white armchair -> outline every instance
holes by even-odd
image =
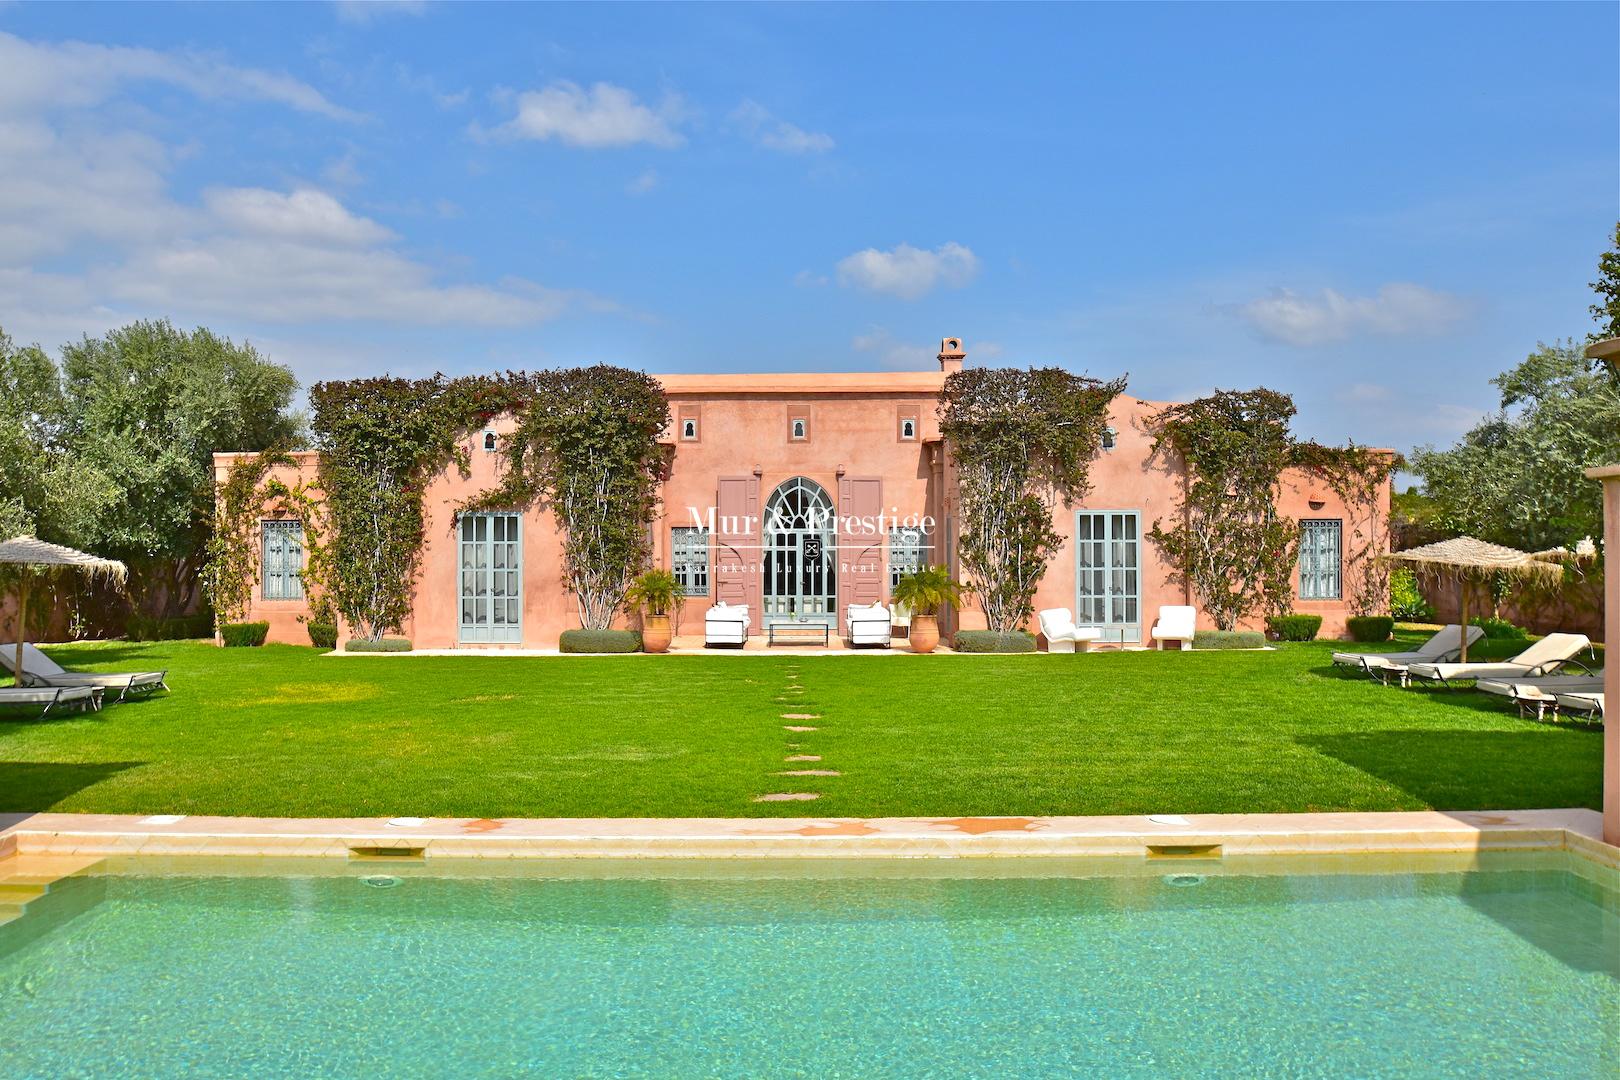
[[[870,605],[850,604],[847,609],[846,622],[851,646],[874,645],[891,646],[892,622],[890,610],[881,603],[877,602]]]
[[[1177,642],[1183,652],[1191,649],[1195,633],[1196,609],[1190,606],[1176,606],[1166,605],[1160,607],[1158,620],[1150,633],[1157,649],[1163,650],[1167,641]]]
[[[725,644],[745,645],[750,624],[747,605],[731,605],[723,601],[717,601],[705,615],[705,646]]]
[[[1076,626],[1070,609],[1059,608],[1042,610],[1038,614],[1041,633],[1046,638],[1048,653],[1069,653],[1089,651],[1090,643],[1101,639],[1101,630],[1092,627],[1082,628]]]

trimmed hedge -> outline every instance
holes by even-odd
[[[1388,616],[1352,616],[1347,619],[1347,629],[1353,641],[1361,643],[1377,643],[1386,641],[1390,638],[1396,620]]]
[[[269,629],[269,624],[267,621],[232,623],[220,624],[219,634],[224,647],[256,647],[264,645]]]
[[[337,626],[335,624],[310,621],[305,624],[312,644],[317,647],[330,650],[336,647]]]
[[[193,615],[168,618],[152,618],[132,613],[126,622],[125,638],[131,641],[151,641],[204,639],[212,637],[214,630],[214,615],[209,612],[203,612]]]
[[[1315,640],[1324,619],[1320,615],[1302,614],[1288,614],[1266,618],[1268,631],[1276,640],[1301,642]]]
[[[1481,628],[1486,638],[1492,640],[1526,640],[1529,636],[1528,631],[1506,620],[1498,618],[1477,617],[1470,620],[1471,625]]]
[[[1260,649],[1266,646],[1265,635],[1257,631],[1241,631],[1197,630],[1193,642],[1195,650],[1227,650]]]
[[[344,648],[346,652],[367,653],[389,653],[408,652],[412,650],[412,644],[409,639],[394,637],[385,637],[378,640],[360,639],[352,639],[346,642]]]
[[[628,630],[588,630],[580,629],[565,631],[560,635],[559,648],[562,653],[633,653],[641,650],[641,633]]]
[[[1037,640],[1035,636],[1023,631],[998,632],[985,630],[958,631],[953,638],[953,648],[956,652],[980,654],[997,653],[1032,653],[1037,651]]]

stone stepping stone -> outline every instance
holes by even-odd
[[[781,718],[791,720],[800,720],[817,719],[821,718],[821,714],[794,713],[788,714],[781,714]]]
[[[795,754],[783,758],[788,762],[815,762],[823,760],[821,755],[801,754]]]
[[[780,776],[797,777],[833,777],[841,775],[838,771],[822,769],[809,769],[805,770],[797,770],[783,771],[776,774]]]
[[[808,801],[819,799],[820,795],[816,793],[774,793],[755,796],[753,802],[775,802]]]
[[[784,729],[791,732],[813,732],[820,729],[812,726],[806,726],[784,725]]]

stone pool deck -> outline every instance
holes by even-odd
[[[1171,859],[1244,855],[1474,852],[1496,850],[1569,850],[1605,866],[1620,867],[1620,849],[1601,842],[1601,814],[1587,809],[1505,811],[1081,817],[596,819],[304,819],[42,814],[0,815],[0,862],[12,856],[266,856],[401,859],[422,858],[921,858],[1128,856]]]

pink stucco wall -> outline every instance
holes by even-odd
[[[685,375],[661,377],[671,404],[674,469],[663,493],[664,517],[654,530],[654,553],[658,565],[669,566],[671,530],[715,506],[720,478],[755,478],[761,509],[776,486],[798,475],[813,480],[838,499],[840,478],[877,479],[883,512],[901,518],[914,514],[934,518],[934,561],[951,563],[945,530],[955,528],[957,515],[949,463],[938,435],[936,404],[946,371],[875,374]],[[1082,506],[1058,509],[1054,522],[1066,538],[1037,594],[1037,607],[1075,607],[1074,510],[1137,510],[1144,535],[1156,520],[1173,515],[1182,477],[1178,469],[1147,457],[1151,439],[1143,420],[1160,406],[1123,395],[1114,402],[1111,422],[1118,432],[1115,448],[1101,453],[1092,468],[1093,490]],[[470,495],[495,484],[502,455],[485,452],[482,430],[466,436],[471,468],[466,478],[452,468],[431,484],[426,495],[427,533],[413,616],[403,630],[418,648],[458,648],[457,548],[453,537],[454,507]],[[560,538],[549,513],[531,510],[523,515],[522,642],[508,647],[553,647],[562,631],[579,626],[571,596],[562,584]],[[1387,484],[1376,507],[1347,509],[1331,492],[1290,477],[1279,509],[1293,517],[1343,518],[1347,548],[1357,519],[1374,524],[1384,544],[1388,505]],[[1160,605],[1191,602],[1150,541],[1141,542],[1141,609],[1144,635]],[[306,643],[302,602],[264,602],[257,595],[251,617],[271,621],[271,640]],[[1323,614],[1325,636],[1341,635],[1347,610],[1345,601],[1299,601],[1295,610]],[[678,632],[699,633],[710,598],[694,598],[685,605]],[[315,456],[301,455],[296,469],[282,469],[284,479],[314,479]],[[960,627],[983,626],[982,615],[975,608],[961,614]],[[215,469],[222,480],[233,455],[218,455]],[[500,435],[512,429],[509,417],[490,425]],[[914,438],[902,436],[905,419],[916,420]],[[794,420],[805,421],[805,437],[794,438]],[[695,421],[696,438],[683,437],[687,419]],[[754,610],[754,633],[763,624]]]

